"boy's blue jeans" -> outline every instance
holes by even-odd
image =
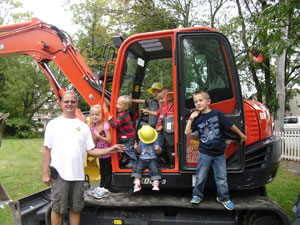
[[[134,140],[131,140],[129,141],[121,144],[124,144],[126,148],[125,153],[128,155],[129,159],[129,164],[135,165],[135,164],[137,160],[136,152],[133,147],[134,147]]]
[[[158,168],[156,159],[152,159],[144,160],[139,159],[136,164],[134,168],[133,167],[133,172],[131,176],[132,177],[140,178],[142,177],[142,173],[144,169],[149,168],[149,175],[151,180],[160,180],[161,178],[160,170]]]
[[[225,154],[219,155],[221,156],[216,156],[216,157],[203,154],[199,152],[198,162],[196,172],[196,181],[195,186],[193,190],[193,196],[196,195],[200,197],[202,199],[204,195],[205,194],[203,194],[206,181],[208,172],[211,164],[213,169],[215,181],[216,182],[218,199],[221,201],[228,201],[229,199],[229,192],[227,180],[227,176],[226,163]]]

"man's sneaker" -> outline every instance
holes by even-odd
[[[192,201],[191,199],[190,203],[195,204],[199,204],[200,203],[202,199],[198,196],[194,195],[196,196],[193,196]]]
[[[141,185],[140,184],[136,184],[135,183],[133,192],[137,192],[141,190]]]
[[[229,200],[227,201],[220,201],[217,196],[217,201],[223,204],[224,207],[229,210],[233,210],[234,208],[234,203]]]
[[[153,187],[152,190],[155,191],[159,191],[160,190],[159,187],[159,182],[158,181],[154,181],[153,183]]]

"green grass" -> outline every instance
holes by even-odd
[[[0,179],[2,184],[5,188],[9,195],[11,199],[16,200],[25,196],[32,194],[41,190],[45,189],[46,187],[42,181],[42,153],[43,139],[2,139],[2,145],[0,149]],[[8,205],[4,209],[0,209],[0,224],[7,225],[13,224],[13,220]]]
[[[47,188],[42,181],[42,153],[43,139],[3,139],[0,151],[0,179],[2,184],[5,188],[9,195],[14,200],[16,200],[44,189]],[[285,166],[281,165],[276,178],[273,182],[267,185],[267,189],[268,195],[279,203],[288,213],[293,221],[296,214],[291,210],[298,196],[300,188],[300,177],[294,175],[285,168]],[[13,219],[8,206],[3,209],[0,209],[0,224],[7,225],[13,224]],[[98,181],[93,182],[98,184]]]
[[[297,199],[300,192],[300,176],[293,175],[283,164],[281,164],[276,177],[274,181],[267,185],[267,192],[268,196],[272,198],[278,202],[284,209],[288,214],[291,217],[292,221],[295,219],[295,214],[292,210],[293,207]],[[300,162],[299,165],[300,167]]]

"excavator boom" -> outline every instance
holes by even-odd
[[[3,57],[17,55],[29,55],[36,61],[47,77],[60,104],[61,104],[60,100],[62,95],[65,90],[60,85],[48,64],[52,61],[56,64],[89,105],[92,105],[100,102],[101,96],[99,92],[101,88],[96,78],[78,51],[73,44],[70,38],[64,33],[54,26],[43,22],[37,18],[33,18],[31,22],[22,23],[4,26],[1,26],[0,31],[0,57]]]

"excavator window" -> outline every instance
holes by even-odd
[[[182,112],[186,119],[189,118],[191,111],[195,109],[193,101],[192,95],[196,90],[200,90],[208,92],[211,99],[211,103],[210,108],[220,110],[229,116],[234,122],[236,107],[237,107],[236,100],[234,93],[231,66],[227,50],[223,40],[218,36],[204,35],[182,35],[180,42],[180,50],[179,50],[181,76],[184,80],[182,89],[184,97],[181,101],[185,103],[185,108]],[[183,166],[191,167],[196,166],[198,157],[198,149],[199,141],[197,131],[188,135],[185,135],[185,147],[182,155],[186,157],[183,161]],[[231,140],[229,145],[227,145],[226,158],[230,158],[232,162],[228,167],[233,167],[238,168],[241,164],[240,157],[240,153],[234,154],[239,149],[237,141]]]
[[[139,57],[136,56],[136,55],[129,51],[127,54],[126,65],[124,68],[121,82],[122,82],[121,86],[120,87],[120,96],[123,95],[130,95],[132,89],[134,77],[135,77],[135,74],[138,69],[139,65],[138,63]]]
[[[233,93],[229,73],[226,64],[226,60],[222,51],[222,47],[217,39],[205,38],[201,37],[201,41],[198,37],[190,37],[183,40],[184,62],[185,97],[189,100],[186,104],[186,108],[194,108],[193,102],[191,100],[191,96],[194,91],[198,90],[202,90],[207,91],[210,95],[212,103],[223,101],[233,98]]]
[[[159,82],[162,86],[167,87],[171,90],[173,89],[173,82],[171,78],[173,73],[172,68],[172,64],[171,37],[165,37],[163,38],[156,38],[139,41],[134,43],[128,48],[125,66],[123,68],[123,73],[121,81],[120,90],[120,95],[132,95],[133,98],[146,99],[150,99],[152,96],[147,91],[151,86],[154,82]]]

